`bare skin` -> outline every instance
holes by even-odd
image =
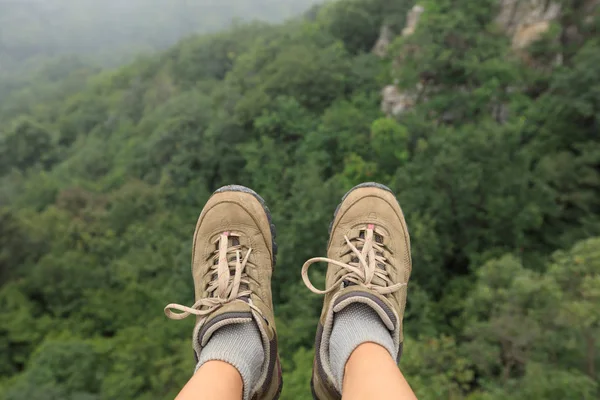
[[[371,399],[386,400],[390,399],[418,400],[393,359],[386,349],[374,343],[363,343],[352,353],[345,367],[342,396],[344,400],[364,400]]]
[[[243,382],[241,376],[236,368],[227,363],[220,361],[209,361],[203,365],[194,375],[174,400],[238,400],[242,398],[243,390]]]
[[[389,353],[382,347],[373,343],[364,343],[353,352],[346,365],[343,386],[343,400],[363,400],[372,399],[385,400],[390,399],[417,400],[417,398]],[[210,361],[203,365],[177,396],[176,400],[238,400],[242,398],[243,388],[243,382],[239,373],[234,367],[227,363],[219,361]]]

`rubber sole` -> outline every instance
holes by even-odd
[[[259,201],[267,217],[269,224],[272,237],[273,259],[272,268],[274,269],[276,265],[277,254],[278,252],[278,247],[276,241],[276,228],[272,220],[272,216],[270,211],[264,199],[257,193],[251,189],[247,187],[239,185],[228,185],[220,188],[214,192],[214,194],[226,192],[241,192],[250,194]]]

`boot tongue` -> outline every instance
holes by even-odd
[[[208,317],[208,318],[204,323],[198,334],[198,341],[202,347],[205,346],[208,341],[217,330],[228,325],[246,323],[253,321],[253,317],[250,306],[247,302],[241,301],[234,301],[221,307]]]
[[[355,303],[360,303],[368,305],[370,307],[378,314],[382,321],[390,331],[395,331],[398,327],[398,320],[393,310],[389,305],[387,300],[381,295],[370,290],[364,288],[357,285],[353,285],[342,290],[340,294],[336,299],[333,305],[333,312],[335,313],[339,312],[348,306]]]

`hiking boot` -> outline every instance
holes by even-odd
[[[325,295],[323,307],[317,331],[311,388],[315,399],[325,400],[341,398],[341,394],[336,388],[329,359],[329,343],[334,321],[334,315],[351,304],[358,303],[366,304],[374,310],[390,332],[398,353],[397,362],[400,358],[403,344],[402,321],[406,303],[407,285],[411,271],[410,239],[402,211],[394,195],[388,187],[375,183],[364,183],[354,188],[346,194],[337,209],[330,230],[327,258],[313,258],[305,263],[302,270],[302,276],[305,283],[310,290],[316,293]],[[311,265],[318,262],[328,262],[325,291],[314,287],[308,277],[308,270]]]
[[[193,335],[193,347],[197,361],[213,333],[224,326],[254,321],[260,331],[265,358],[258,384],[250,389],[250,398],[255,399],[278,399],[282,386],[281,368],[277,348],[277,340],[271,292],[271,278],[276,259],[275,229],[271,221],[271,215],[262,198],[255,192],[242,186],[226,186],[216,191],[208,201],[201,213],[194,233],[192,257],[192,272],[195,288],[195,304],[190,307],[174,304],[167,305],[164,312],[170,319],[182,319],[192,315],[196,315],[196,323]]]

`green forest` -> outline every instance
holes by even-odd
[[[404,326],[406,339],[400,367],[420,399],[518,400],[533,399],[598,399],[600,395],[600,23],[597,0],[516,1],[494,0],[419,0],[417,8],[412,0],[341,0],[324,3],[285,23],[239,23],[224,31],[186,38],[170,48],[114,69],[101,69],[69,57],[42,64],[35,75],[0,98],[0,400],[173,399],[195,368],[191,340],[194,321],[169,321],[162,312],[167,303],[193,304],[193,284],[190,272],[192,235],[201,207],[215,189],[230,182],[251,187],[267,200],[277,227],[279,251],[273,289],[284,376],[283,399],[309,399],[313,344],[322,298],[306,290],[300,278],[301,265],[309,258],[326,254],[328,224],[343,193],[362,181],[379,181],[395,191],[406,216],[412,240],[413,267]],[[324,271],[314,271],[311,280],[323,287]],[[395,93],[392,108],[386,105],[389,92]]]

